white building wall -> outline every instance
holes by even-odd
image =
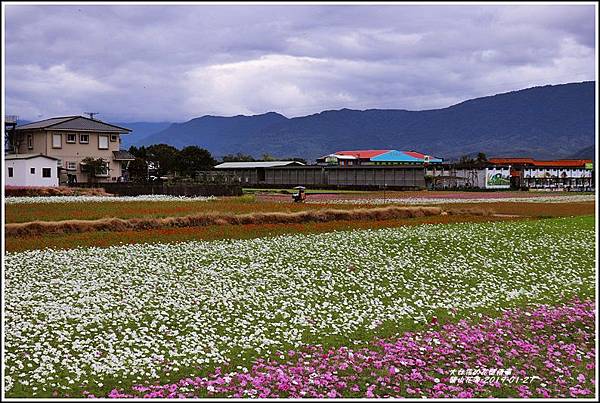
[[[5,162],[4,177],[6,186],[25,186],[26,181],[25,168],[24,160],[6,160]],[[9,178],[9,168],[12,168],[13,172],[13,176]]]
[[[592,178],[592,170],[581,168],[553,169],[554,168],[535,168],[531,169],[523,169],[523,178],[545,178],[554,177],[563,178],[563,172],[566,178]]]
[[[55,160],[42,157],[34,157],[36,158],[25,159],[5,160],[5,167],[4,171],[5,185],[10,186],[28,186],[51,187],[58,186],[58,176],[57,161]],[[43,177],[43,168],[50,168],[50,177],[46,178]],[[9,177],[9,167],[13,168],[13,177]],[[31,168],[35,168],[35,173],[31,174]]]
[[[436,184],[437,188],[443,188],[466,187],[464,186],[479,188],[484,188],[486,181],[486,173],[485,169],[449,169],[446,167],[431,167],[431,166],[426,169],[426,175],[436,177],[443,177],[448,178]]]

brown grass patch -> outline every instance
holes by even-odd
[[[262,212],[246,214],[206,214],[160,218],[133,218],[129,219],[109,218],[93,220],[38,221],[23,223],[13,223],[5,225],[5,236],[10,237],[32,236],[47,234],[62,234],[98,231],[135,231],[176,227],[191,227],[215,225],[282,224],[292,224],[296,223],[365,220],[384,220],[430,216],[442,214],[442,209],[438,207],[391,207],[344,210],[338,209],[326,209],[285,213],[281,212]]]
[[[506,216],[539,217],[556,217],[588,215],[595,215],[595,202],[588,202],[542,203],[497,202],[491,203],[471,203],[467,206],[456,204],[449,204],[439,205],[450,214],[454,211],[464,210],[465,208],[472,209],[490,210],[494,215],[498,214]]]
[[[60,187],[27,187],[5,186],[5,197],[29,197],[52,196],[109,196],[112,195],[108,193],[102,188],[79,188],[59,186]]]
[[[459,215],[480,216],[490,216],[495,214],[494,210],[488,207],[484,207],[480,206],[476,207],[466,206],[468,207],[462,207],[449,209],[445,212],[450,215]]]
[[[325,222],[309,222],[298,224],[258,224],[236,225],[215,225],[199,227],[176,227],[138,231],[108,232],[94,232],[63,234],[48,234],[25,237],[6,237],[6,252],[13,252],[48,248],[61,249],[69,249],[79,247],[106,247],[114,245],[149,243],[169,243],[196,240],[210,241],[224,239],[249,239],[261,237],[268,237],[287,234],[306,234],[336,231],[373,229],[420,225],[425,224],[448,224],[464,222],[514,221],[525,219],[521,217],[514,217],[447,215],[437,215],[411,218],[402,218],[378,221],[372,220],[335,221]]]

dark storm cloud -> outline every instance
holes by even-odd
[[[463,5],[391,5],[365,6],[333,5],[243,6],[145,5],[93,6],[83,5],[6,5],[5,59],[6,63],[6,111],[28,119],[95,110],[108,120],[182,120],[206,114],[254,114],[273,110],[292,116],[345,107],[360,109],[379,108],[423,109],[448,106],[469,98],[533,86],[595,79],[595,11],[593,5]]]

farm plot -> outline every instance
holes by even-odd
[[[379,198],[374,197],[364,198],[359,197],[351,198],[341,198],[322,200],[315,199],[307,201],[308,203],[345,204],[370,204],[374,205],[387,204],[421,205],[426,204],[434,204],[497,203],[501,202],[506,203],[570,203],[595,202],[595,195],[591,194],[576,195],[556,195],[542,196],[538,195],[527,197],[495,197],[489,194],[483,197],[476,194],[469,198],[460,198],[422,197],[405,197],[395,198],[391,197]]]
[[[442,321],[498,314],[508,308],[571,300],[572,296],[591,298],[594,293],[594,217],[515,222],[439,225],[262,238],[247,240],[120,246],[59,251],[43,250],[6,254],[5,315],[5,384],[7,396],[80,396],[87,392],[103,397],[115,388],[128,388],[135,384],[173,382],[188,376],[200,376],[226,361],[242,369],[258,357],[268,356],[277,350],[297,349],[306,344],[329,346],[362,346],[376,337],[389,337],[424,326],[434,316]]]
[[[193,198],[158,195],[119,197],[80,196],[64,197],[11,197],[5,199],[6,223],[41,221],[54,221],[74,219],[88,220],[115,217],[121,218],[152,217],[156,218],[181,216],[202,213],[226,213],[240,214],[256,212],[291,212],[322,209],[332,207],[327,205],[292,203],[287,198],[287,203],[258,201],[252,194],[239,197],[197,197]],[[350,209],[356,206],[348,205],[338,207]]]

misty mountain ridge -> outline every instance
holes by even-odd
[[[210,115],[201,116],[182,123],[158,122],[119,122],[114,124],[132,129],[132,134],[122,136],[122,148],[126,149],[132,145],[169,144],[178,148],[193,145],[208,149],[216,158],[227,154],[244,153],[259,158],[265,153],[278,157],[301,157],[310,160],[340,150],[363,149],[389,149],[414,150],[441,157],[447,160],[483,152],[490,156],[524,156],[542,159],[563,158],[593,158],[595,147],[595,81],[542,86],[467,100],[445,108],[416,111],[401,109],[372,109],[360,110],[350,109],[328,110],[305,116],[290,118],[276,112],[249,116],[241,115],[227,117]]]
[[[259,157],[265,153],[280,157],[297,156],[312,160],[320,156],[340,150],[361,149],[393,149],[416,150],[448,159],[456,158],[462,155],[484,152],[490,156],[530,156],[536,158],[567,158],[594,145],[595,82],[583,82],[537,87],[468,100],[445,108],[417,111],[394,109],[378,109],[356,110],[352,109],[328,110],[310,115],[290,118],[274,112],[251,116],[240,115],[229,117],[207,115],[182,123],[175,123],[163,130],[145,137],[135,145],[166,143],[180,148],[189,145],[196,145],[207,149],[216,157],[239,152]]]
[[[129,147],[138,143],[146,137],[161,131],[169,127],[173,122],[114,122],[116,123],[108,122],[115,125],[127,128],[132,130],[131,133],[121,136],[121,149],[128,149]]]

